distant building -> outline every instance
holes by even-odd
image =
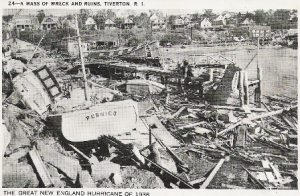
[[[77,41],[68,41],[67,45],[67,49],[70,56],[75,57],[79,57],[79,49],[78,45],[79,46]],[[81,46],[83,52],[86,52],[88,49],[88,44],[86,43],[82,43]]]
[[[212,21],[212,26],[217,27],[222,27],[226,25],[226,20],[225,15],[219,15],[217,18]]]
[[[2,21],[2,40],[4,41],[10,39],[12,36],[12,30],[10,25],[9,24],[9,23]]]
[[[166,29],[164,28],[166,28],[166,24],[164,20],[164,19],[161,18],[156,15],[158,14],[154,14],[150,17],[151,27],[152,25],[152,30]]]
[[[41,23],[41,29],[44,30],[55,30],[61,27],[61,24],[58,17],[48,16],[50,17],[45,17]]]
[[[251,19],[247,18],[240,24],[243,26],[247,26],[254,25],[254,21]]]
[[[124,22],[123,27],[125,29],[132,29],[135,25],[135,24],[132,19],[128,18],[126,18]]]
[[[249,35],[250,39],[257,39],[258,37],[262,39],[267,39],[265,40],[271,39],[271,26],[250,26],[249,29]]]
[[[96,30],[97,29],[97,25],[95,21],[92,17],[88,17],[90,18],[86,18],[88,19],[86,20],[84,25],[86,29],[91,30]]]
[[[76,21],[73,19],[69,19],[65,18],[61,23],[62,23],[62,27],[65,28],[69,28],[76,29]]]
[[[105,29],[115,29],[116,27],[115,21],[114,23],[111,19],[107,19],[105,22]]]
[[[20,15],[13,18],[13,23],[14,25],[19,31],[32,30],[38,29],[39,25],[39,22],[37,17],[28,15]]]
[[[182,18],[184,18],[184,23],[187,27],[188,26],[192,24],[192,16],[189,14],[188,14]]]
[[[183,28],[187,25],[186,24],[183,18],[179,16],[180,17],[177,17],[174,21],[173,27],[174,29]]]
[[[208,18],[205,18],[201,21],[200,26],[200,27],[205,29],[206,28],[211,28],[212,27],[212,23],[210,22]]]

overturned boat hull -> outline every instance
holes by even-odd
[[[62,133],[65,138],[66,139],[72,142],[82,142],[87,141],[96,140],[102,135],[117,135],[124,134],[131,131],[136,128],[136,123],[138,119],[138,110],[137,105],[134,101],[128,100],[123,101],[103,103],[92,107],[87,110],[78,111],[62,114]]]

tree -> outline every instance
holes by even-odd
[[[2,17],[3,21],[8,22],[9,22],[13,19],[13,15],[5,15]]]
[[[263,11],[265,10],[259,9],[261,10],[255,10],[254,19],[254,20],[256,23],[257,24],[262,24],[267,23],[268,19],[268,15],[267,12]]]
[[[90,15],[90,10],[86,9],[80,9],[80,12],[79,17],[83,23],[85,22]]]
[[[97,11],[97,12],[93,19],[94,19],[96,23],[99,28],[99,29],[103,29],[104,27],[105,22],[106,18],[106,14],[105,10],[101,10]]]
[[[109,9],[106,11],[106,19],[110,19],[114,21],[116,17],[116,13]]]
[[[45,16],[44,10],[39,10],[37,16],[39,22],[40,24],[43,20]]]
[[[70,14],[69,15],[68,14],[66,18],[68,19],[66,20],[72,20],[73,18],[74,17]]]
[[[211,20],[216,17],[216,14],[214,14],[212,9],[205,9],[204,12],[203,17],[207,18]]]
[[[139,16],[135,17],[133,22],[139,26],[144,27],[142,28],[148,29],[150,25],[150,19],[148,15],[146,14],[148,13],[142,12]]]

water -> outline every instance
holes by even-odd
[[[296,98],[298,93],[297,88],[297,50],[292,49],[288,48],[260,48],[259,53],[259,60],[258,62],[262,70],[262,95],[282,95],[294,98]],[[224,47],[198,47],[188,46],[187,48],[181,49],[177,47],[166,49],[162,49],[161,53],[163,57],[167,57],[172,59],[176,62],[182,62],[183,59],[187,59],[191,64],[194,58],[188,55],[195,54],[221,54],[234,60],[239,67],[244,68],[248,65],[247,71],[248,73],[249,79],[256,79],[257,75],[256,66],[257,68],[257,57],[249,64],[249,63],[252,58],[257,52],[256,47],[252,46]],[[196,56],[195,61],[199,60]]]

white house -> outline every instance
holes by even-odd
[[[212,27],[212,23],[210,22],[208,18],[205,18],[201,21],[200,26],[202,28],[208,28]]]
[[[241,24],[241,25],[246,26],[248,26],[254,24],[254,21],[252,19],[246,18]]]
[[[44,30],[53,30],[53,29],[55,30],[61,27],[61,24],[58,17],[48,16],[50,17],[45,17],[41,23],[41,29]]]
[[[115,29],[116,27],[115,21],[114,23],[111,19],[107,19],[105,22],[105,29]]]
[[[176,29],[177,28],[184,28],[185,26],[185,20],[181,17],[177,17],[174,21],[173,27]]]
[[[124,29],[130,29],[134,27],[135,25],[135,24],[132,19],[128,18],[126,18],[124,22]]]
[[[226,19],[225,15],[219,15],[217,18],[212,21],[212,25],[215,26],[222,26],[226,25]]]
[[[85,25],[86,29],[92,30],[97,29],[97,25],[95,21],[92,17],[88,17],[90,18],[87,18],[86,22],[85,20]]]
[[[153,30],[164,29],[166,28],[166,25],[164,19],[163,19],[158,16],[156,15],[158,14],[153,14],[150,18],[150,20],[152,27]]]

